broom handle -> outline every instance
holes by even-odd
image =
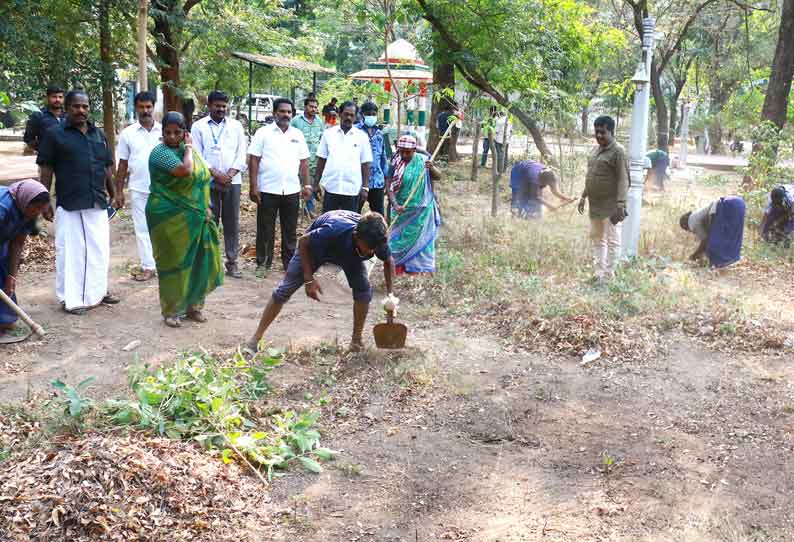
[[[448,125],[447,129],[439,141],[435,150],[430,159],[432,161],[434,160],[439,152],[444,141],[448,138],[451,131],[454,126],[457,122],[456,120]]]
[[[0,290],[0,299],[4,302],[28,325],[39,337],[43,337],[46,333],[44,329],[33,321],[1,288]]]

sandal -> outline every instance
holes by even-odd
[[[75,308],[71,309],[67,309],[63,303],[61,306],[63,311],[67,313],[72,315],[76,315],[80,316],[84,315],[88,312],[88,308],[82,307]]]
[[[174,328],[180,328],[181,326],[181,322],[179,317],[177,316],[171,316],[167,317],[164,317],[164,322],[166,326]]]
[[[134,281],[143,282],[151,280],[155,277],[155,271],[147,269],[133,275],[132,277]]]
[[[187,310],[186,317],[188,319],[201,323],[207,322],[207,317],[205,316],[200,308],[192,308]]]

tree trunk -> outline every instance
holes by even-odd
[[[499,179],[498,164],[499,162],[496,150],[495,139],[493,131],[491,131],[488,137],[489,145],[492,155],[492,166],[491,170],[492,184],[492,201],[491,216],[495,218],[498,212],[498,183]]]
[[[102,78],[101,82],[103,109],[103,126],[113,163],[111,167],[115,168],[115,124],[113,90],[114,75],[112,66],[110,26],[109,13],[111,0],[100,0],[99,9],[99,29],[100,57],[102,65]]]
[[[589,104],[584,105],[581,112],[581,134],[586,137],[590,135],[589,116],[590,108]]]
[[[772,122],[781,130],[786,122],[789,95],[794,74],[794,0],[784,0],[783,5],[777,44],[773,61],[770,78],[762,110],[762,119]]]
[[[456,162],[460,160],[460,158],[457,149],[457,145],[460,132],[460,128],[454,127],[450,133],[448,144],[448,152],[449,162]]]
[[[429,22],[438,35],[438,39],[442,40],[450,55],[455,55],[455,65],[466,80],[471,84],[490,96],[498,103],[515,115],[529,131],[538,149],[551,164],[557,166],[556,161],[534,119],[510,100],[508,95],[495,88],[483,73],[478,70],[476,65],[466,59],[465,51],[442,21],[433,14],[425,0],[418,0],[418,4],[423,10],[423,18]]]
[[[517,106],[513,105],[506,101],[503,105],[507,107],[510,112],[516,116],[529,131],[536,146],[542,155],[545,163],[559,167],[559,165],[554,157],[553,153],[547,145],[543,135],[535,120]]]
[[[137,36],[138,85],[139,92],[148,90],[147,55],[146,42],[147,44],[147,32],[148,8],[149,0],[138,0]]]
[[[433,75],[433,82],[435,87],[440,91],[444,91],[451,90],[454,94],[455,86],[455,70],[454,65],[450,63],[444,63],[439,59],[443,58],[444,46],[437,38],[434,42],[434,56],[440,60],[434,60]],[[437,118],[441,112],[450,109],[449,105],[446,99],[442,97],[438,100],[434,99],[431,107],[430,124],[430,129],[427,144],[427,149],[435,149],[443,134],[439,133],[437,125]],[[447,159],[451,162],[458,159],[451,138],[446,145],[447,153]]]
[[[478,152],[480,143],[481,129],[481,123],[480,119],[474,118],[475,128],[472,146],[472,159],[470,180],[475,183],[477,180],[479,168],[478,157]]]
[[[676,124],[678,121],[678,97],[674,96],[670,99],[669,116],[669,126],[670,134],[669,145],[674,146],[675,142],[675,138],[678,132],[676,128]]]
[[[668,153],[669,133],[669,116],[665,99],[663,93],[659,73],[656,66],[656,60],[653,59],[651,69],[651,78],[652,92],[656,108],[656,119],[657,123],[656,132],[656,147]]]

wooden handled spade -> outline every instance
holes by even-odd
[[[12,309],[30,328],[34,332],[40,337],[43,337],[46,333],[42,326],[39,325],[32,320],[1,288],[0,290],[0,299]]]
[[[373,331],[375,342],[377,347],[383,349],[399,349],[404,348],[406,342],[407,332],[407,328],[404,324],[394,323],[394,310],[386,310],[387,318],[387,322],[378,324],[374,326]]]

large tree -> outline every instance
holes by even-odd
[[[773,122],[780,130],[785,125],[788,107],[789,96],[794,75],[794,0],[783,0],[782,12],[781,16],[777,43],[767,90],[762,110],[762,119]]]
[[[720,0],[668,0],[656,3],[654,11],[650,13],[649,0],[624,0],[631,10],[631,18],[633,25],[641,40],[644,36],[643,19],[651,14],[657,18],[657,28],[664,35],[656,47],[651,66],[650,79],[656,114],[656,137],[658,149],[668,150],[670,138],[669,111],[665,96],[662,79],[673,58],[680,50],[704,10],[710,6],[715,4]]]
[[[570,0],[551,3],[534,0],[415,0],[415,10],[431,25],[437,39],[443,42],[448,55],[446,61],[454,64],[458,71],[470,84],[486,93],[508,110],[527,128],[540,152],[550,161],[554,160],[537,120],[537,116],[552,89],[575,90],[578,75],[582,67],[589,29],[583,20],[591,13],[590,8]]]

